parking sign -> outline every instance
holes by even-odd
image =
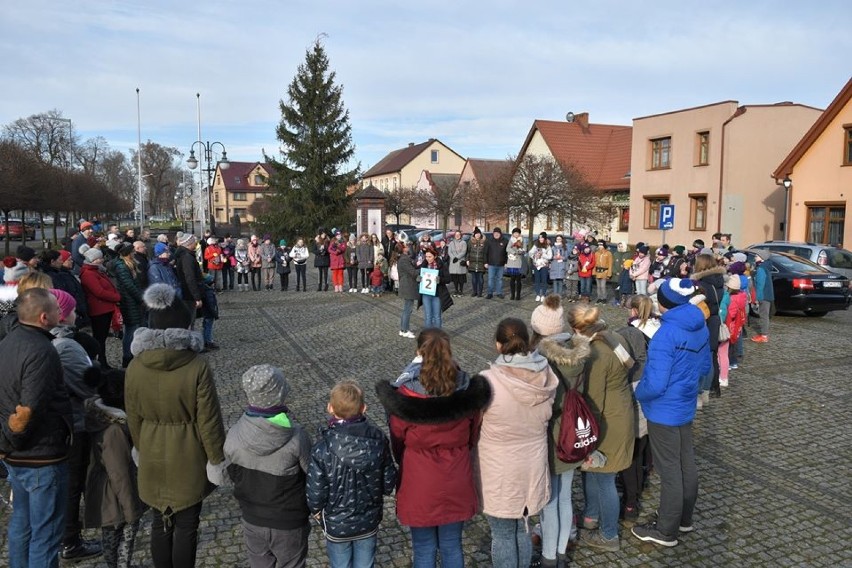
[[[667,230],[672,230],[674,226],[674,220],[675,206],[671,204],[661,204],[659,212],[659,229],[664,231]]]

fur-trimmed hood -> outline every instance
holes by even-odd
[[[169,328],[160,330],[143,327],[136,329],[131,346],[131,351],[146,367],[168,371],[184,366],[194,359],[204,348],[204,341],[201,333],[186,329],[176,328]]]
[[[106,405],[100,397],[93,397],[88,399],[84,402],[84,406],[86,415],[86,425],[87,431],[92,432],[103,430],[111,424],[126,424],[127,419],[126,414],[123,410]]]
[[[470,380],[469,386],[463,390],[457,390],[451,396],[422,398],[403,394],[386,380],[379,381],[376,385],[376,392],[381,403],[389,414],[394,415],[408,422],[424,424],[435,424],[457,420],[481,410],[487,406],[491,398],[491,389],[486,379],[481,375],[475,375]]]
[[[695,281],[701,280],[709,276],[715,275],[719,275],[721,277],[727,273],[727,269],[723,266],[719,266],[713,268],[698,272],[695,273],[689,278]]]
[[[590,338],[579,334],[564,333],[545,338],[538,344],[538,352],[542,355],[549,361],[559,366],[573,366],[584,362],[590,352]]]

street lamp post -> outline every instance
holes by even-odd
[[[789,195],[792,185],[792,181],[788,175],[783,179],[782,184],[785,190],[784,215],[783,227],[784,241],[789,241],[789,206],[790,200]]]
[[[199,160],[195,156],[195,148],[197,144],[204,153],[203,157],[207,166],[200,170],[207,173],[207,202],[211,233],[215,227],[215,217],[213,205],[212,190],[212,178],[217,166],[224,170],[228,169],[230,164],[228,160],[225,147],[222,143],[217,141],[211,142],[204,142],[197,140],[191,146],[190,156],[187,160],[187,166],[194,171],[199,164]],[[221,159],[214,166],[213,161],[213,149],[218,145],[222,151]]]

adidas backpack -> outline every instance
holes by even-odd
[[[599,427],[592,413],[583,397],[576,388],[572,389],[566,386],[566,390],[563,400],[560,429],[555,451],[558,459],[566,463],[576,463],[582,461],[596,449],[600,436]],[[566,384],[561,375],[559,375],[560,379]],[[579,380],[584,381],[585,376]]]

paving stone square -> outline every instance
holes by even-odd
[[[852,313],[836,312],[819,319],[787,314],[773,317],[769,344],[746,343],[746,359],[730,375],[730,386],[697,415],[694,429],[700,489],[695,518],[696,531],[681,538],[679,546],[670,549],[639,542],[622,526],[620,552],[606,553],[580,548],[570,552],[570,566],[716,566],[852,566],[852,476],[852,390],[849,371],[852,366]],[[374,382],[394,377],[414,355],[416,341],[398,336],[401,301],[392,294],[375,299],[363,294],[316,292],[316,283],[309,278],[309,291],[226,292],[218,296],[221,316],[213,331],[221,349],[207,355],[214,367],[226,428],[238,419],[245,403],[239,377],[251,364],[268,363],[282,367],[292,388],[288,407],[313,436],[326,419],[325,410],[329,388],[342,379],[355,379],[365,388],[369,417],[384,428],[385,415],[373,391]],[[527,321],[536,304],[527,286],[522,301],[462,297],[444,316],[444,327],[451,335],[455,357],[467,372],[479,372],[495,357],[493,335],[498,320],[511,315]],[[203,503],[197,566],[210,567],[246,567],[239,512],[230,487],[220,487]],[[387,499],[376,558],[378,567],[410,567],[409,533],[396,522],[393,497]],[[490,535],[484,519],[479,515],[467,524],[463,538],[467,567],[490,567]],[[146,516],[136,542],[135,565],[149,566],[150,514]],[[321,533],[312,531],[308,567],[328,566]],[[0,566],[7,565],[6,530],[10,508],[0,502]],[[653,476],[643,500],[643,517],[655,509],[659,495],[659,477]],[[627,323],[625,311],[606,305],[603,316],[615,329]],[[111,361],[120,360],[120,342],[111,338],[109,346]],[[574,481],[575,509],[582,510],[582,493],[579,481]],[[415,333],[423,322],[421,310],[411,317]],[[0,494],[8,498],[9,484],[0,481]],[[104,563],[90,560],[77,566],[100,566]],[[97,537],[100,531],[86,530],[86,537]]]

